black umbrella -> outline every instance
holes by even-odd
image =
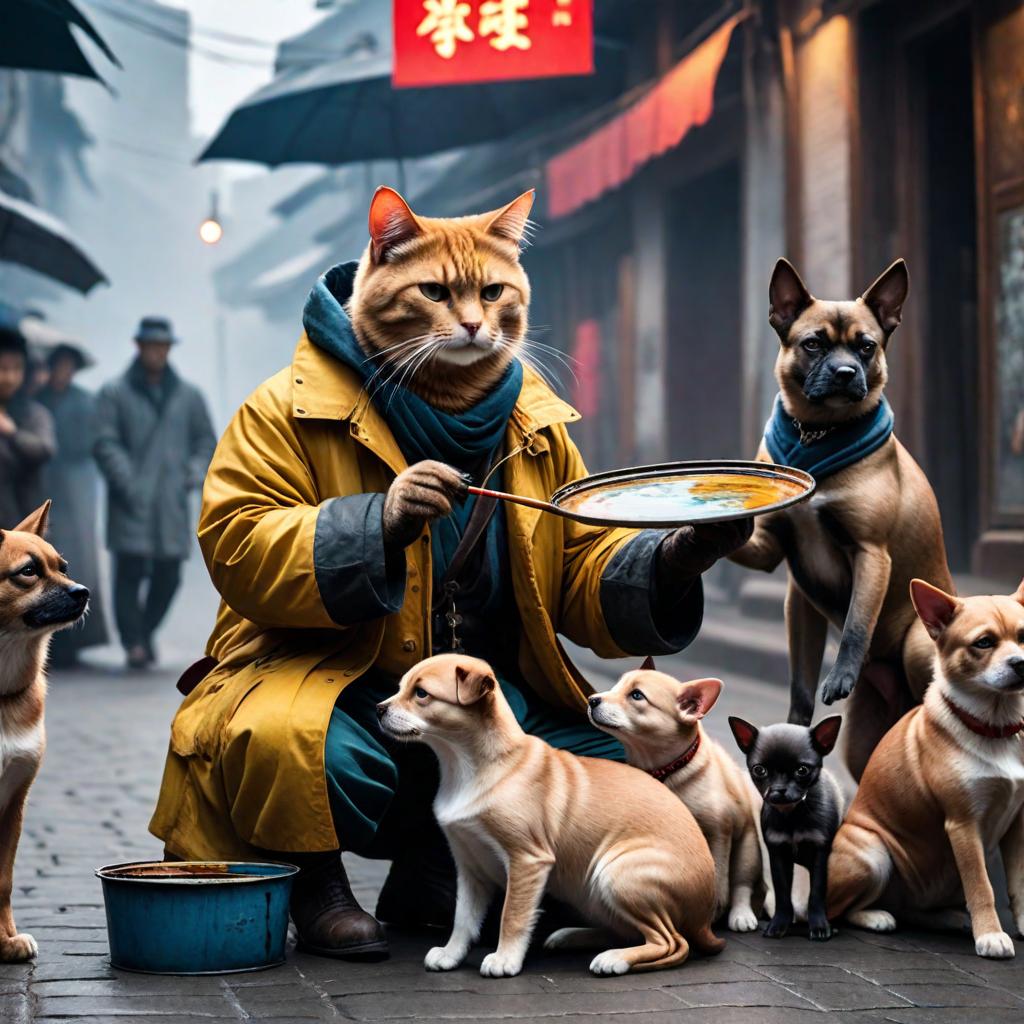
[[[3,12],[0,16],[0,67],[74,74],[92,78],[99,78],[71,32],[72,23],[84,31],[116,66],[120,66],[115,56],[90,22],[70,0],[3,0]]]
[[[97,284],[108,280],[73,238],[63,223],[31,204],[0,192],[0,260],[20,264],[85,293]]]
[[[390,53],[353,57],[284,73],[236,108],[198,159],[241,159],[275,166],[286,163],[306,162],[338,164],[379,159],[415,157],[507,137],[553,116],[607,101],[618,93],[622,56],[618,50],[597,48],[597,71],[594,75],[423,88],[393,89]]]

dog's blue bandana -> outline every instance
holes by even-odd
[[[787,414],[780,394],[775,400],[772,414],[765,426],[764,441],[770,456],[775,463],[805,470],[819,481],[866,457],[882,446],[893,433],[894,417],[891,407],[883,396],[873,411],[854,420],[821,430],[808,430]]]

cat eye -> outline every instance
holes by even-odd
[[[481,297],[485,300],[491,302],[496,301],[502,295],[504,288],[504,284],[489,284],[481,289]]]
[[[419,699],[424,699],[430,696],[427,691],[421,687],[417,687],[414,692],[416,697]]]
[[[974,641],[971,646],[977,649],[984,650],[994,648],[996,645],[996,639],[990,635],[983,635]]]
[[[767,770],[763,764],[754,764],[751,768],[751,774],[756,778],[762,778],[766,777],[768,773]]]
[[[638,689],[634,689],[629,695],[630,699],[636,701],[641,701],[646,699],[642,691]]]
[[[419,283],[419,290],[425,297],[432,301],[437,302],[446,301],[450,296],[449,289],[445,286],[435,282]]]
[[[810,773],[810,769],[805,765],[800,765],[795,769],[795,774],[797,778],[806,778]]]

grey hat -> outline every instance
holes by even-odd
[[[170,320],[164,317],[152,316],[142,318],[134,338],[135,342],[148,343],[159,343],[176,344],[179,339],[174,336]]]

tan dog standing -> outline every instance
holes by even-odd
[[[44,711],[45,691],[44,667],[51,634],[77,620],[85,612],[90,592],[66,576],[67,564],[44,538],[50,502],[46,503],[11,531],[0,531],[0,962],[29,960],[38,950],[33,936],[16,931],[11,902],[15,856],[21,832],[25,803],[45,749]]]
[[[876,450],[828,475],[818,474],[818,489],[810,501],[757,519],[752,539],[730,558],[746,567],[771,572],[785,559],[789,569],[789,588],[785,606],[791,673],[790,723],[811,724],[829,623],[842,632],[838,655],[820,690],[827,705],[856,693],[847,714],[845,759],[857,779],[881,736],[923,693],[931,676],[931,653],[919,637],[904,645],[916,618],[907,593],[911,578],[919,574],[952,591],[936,498],[923,472],[892,433]],[[899,322],[910,282],[904,261],[896,260],[857,300],[837,301],[815,299],[789,262],[780,258],[771,278],[769,320],[781,340],[776,369],[784,417],[797,429],[800,448],[812,459],[816,446],[853,442],[860,428],[879,407],[887,380],[886,347]],[[756,458],[761,461],[774,461],[763,441]],[[863,675],[869,685],[854,688]]]
[[[664,786],[637,770],[615,762],[570,755],[521,730],[487,662],[460,655],[438,655],[422,662],[403,676],[398,694],[377,706],[382,727],[396,739],[426,742],[439,758],[441,779],[433,810],[452,848],[458,872],[455,923],[447,945],[429,950],[424,965],[431,970],[452,970],[462,963],[478,935],[492,894],[506,886],[498,948],[484,958],[480,970],[487,977],[513,976],[520,973],[544,891],[573,906],[590,921],[622,938],[633,937],[639,944],[606,950],[593,958],[591,972],[604,975],[667,967],[686,961],[691,945],[704,952],[718,952],[725,944],[710,931],[715,899],[714,862],[694,817]],[[580,945],[579,929],[564,929],[565,944]]]
[[[739,932],[755,931],[758,925],[757,909],[764,903],[765,888],[753,793],[735,760],[705,734],[701,721],[716,703],[723,685],[717,678],[682,682],[654,669],[653,659],[647,659],[641,669],[625,673],[610,691],[589,697],[589,717],[594,725],[622,741],[629,762],[665,784],[690,809],[709,844],[716,867],[716,919],[727,912],[729,929]]]
[[[997,958],[1014,957],[1013,940],[1001,929],[985,857],[1000,846],[1017,933],[1024,934],[1024,582],[1012,597],[977,597],[957,599],[917,579],[912,582],[913,603],[934,643],[935,676],[922,705],[912,710],[886,735],[871,758],[847,816],[836,837],[829,865],[829,916],[844,914],[852,924],[878,931],[892,930],[898,920],[943,927],[967,924],[963,910],[965,900],[978,956]]]

